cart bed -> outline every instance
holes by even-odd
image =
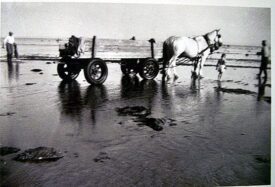
[[[162,58],[162,47],[163,43],[161,42],[156,42],[154,43],[147,40],[129,40],[107,39],[103,39],[95,37],[91,38],[85,38],[85,53],[80,56],[80,58],[98,58],[106,60],[111,59],[138,59],[152,57],[158,59],[158,58]]]

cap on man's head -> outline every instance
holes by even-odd
[[[263,40],[262,43],[262,45],[266,45],[266,40]]]
[[[10,31],[9,34],[10,35],[12,35],[14,33]]]

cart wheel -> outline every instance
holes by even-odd
[[[60,78],[66,81],[70,81],[76,79],[78,76],[81,70],[77,65],[60,64],[58,64],[57,69],[58,74]]]
[[[121,70],[124,75],[136,75],[138,72],[137,65],[137,61],[136,59],[132,60],[134,59],[128,59],[126,60],[122,59],[121,62]]]
[[[108,75],[108,69],[106,64],[103,60],[99,59],[92,59],[84,70],[84,74],[87,81],[91,84],[100,84],[104,83]]]
[[[145,59],[142,63],[141,61],[140,68],[140,73],[139,71],[140,76],[144,79],[149,79],[147,80],[154,79],[158,74],[159,70],[159,66],[158,62],[155,59],[151,58],[147,58],[149,59]]]

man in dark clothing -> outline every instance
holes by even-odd
[[[264,76],[265,74],[264,78],[267,78],[267,65],[269,61],[269,50],[265,40],[263,40],[262,43],[262,47],[261,52],[257,53],[258,54],[262,56],[261,58],[261,62],[260,71],[258,75],[260,78],[262,73],[264,70]]]

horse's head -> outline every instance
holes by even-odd
[[[213,48],[210,50],[217,50],[221,45],[222,47],[222,37],[220,33],[219,34],[220,29],[217,29],[213,31],[206,34],[205,37],[209,46],[211,47],[209,48]]]

